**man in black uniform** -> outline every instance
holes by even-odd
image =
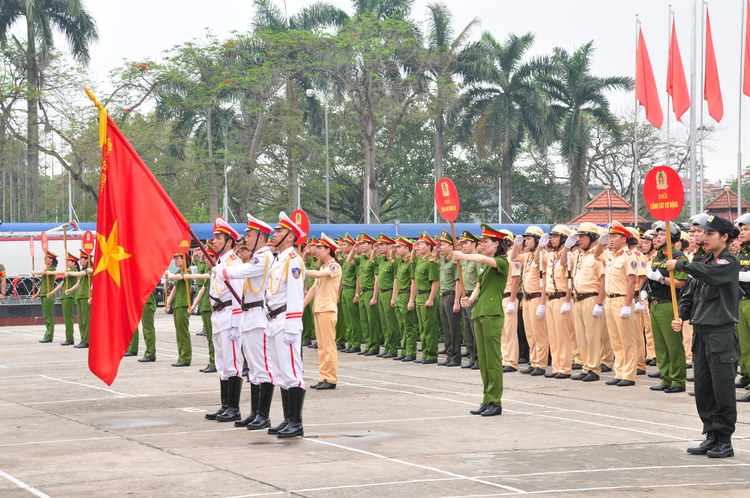
[[[730,220],[717,216],[710,216],[697,226],[705,231],[706,248],[708,253],[701,262],[681,260],[667,260],[665,267],[670,271],[687,272],[695,281],[683,295],[679,305],[680,320],[672,321],[673,330],[678,331],[682,328],[682,320],[689,319],[693,326],[693,340],[692,345],[694,369],[696,407],[703,424],[703,432],[707,437],[699,446],[688,448],[688,453],[718,458],[734,456],[731,440],[735,427],[737,415],[734,383],[738,353],[735,329],[739,313],[739,261],[728,249],[731,242],[739,234]]]

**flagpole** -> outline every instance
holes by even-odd
[[[693,100],[691,107],[689,144],[690,150],[690,159],[689,163],[690,171],[690,209],[691,215],[695,215],[697,212],[696,192],[697,188],[696,175],[697,154],[696,147],[696,126],[697,122],[696,118],[695,105],[697,77],[696,65],[697,39],[697,0],[693,0],[691,11],[691,70],[690,93]]]
[[[705,133],[704,124],[704,112],[705,98],[701,98],[700,117],[700,125],[699,130],[701,131],[700,140],[700,169],[699,174],[700,186],[699,190],[700,194],[699,207],[700,212],[704,212],[704,137]],[[701,74],[703,78],[702,83],[702,93],[705,97],[705,68],[706,26],[706,18],[705,14],[707,9],[708,2],[704,0],[702,12],[701,58]]]
[[[634,92],[634,107],[633,130],[633,143],[634,157],[633,161],[634,179],[633,195],[634,219],[633,226],[638,226],[638,214],[639,210],[638,203],[638,191],[640,187],[639,182],[638,153],[638,136],[637,132],[638,114],[638,101],[637,96]],[[638,13],[635,16],[635,23],[636,27],[635,32],[635,43],[636,47],[635,54],[635,65],[636,77],[637,79],[638,57],[638,44],[640,23]]]
[[[667,84],[667,102],[666,125],[666,164],[669,168],[670,164],[670,117],[671,97],[669,93],[669,87]],[[670,3],[669,7],[668,22],[668,50],[672,51],[671,50],[671,32],[672,28],[673,16],[672,6]],[[668,62],[669,65],[669,59]],[[668,70],[669,73],[669,67]]]
[[[205,256],[211,267],[216,266],[216,263],[212,256],[209,254],[206,248],[199,238],[196,235],[192,228],[188,223],[184,225],[188,231],[192,240],[197,244]],[[238,294],[233,288],[228,279],[225,283],[227,288],[231,293],[238,303],[242,303],[242,300]]]
[[[738,139],[737,162],[737,193],[738,205],[737,207],[738,217],[742,214],[741,209],[741,201],[742,197],[741,192],[742,168],[742,111],[744,75],[743,72],[748,69],[743,67],[744,63],[745,39],[747,35],[745,31],[746,25],[746,12],[747,0],[742,0],[741,31],[740,68],[738,102]]]

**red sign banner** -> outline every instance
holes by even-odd
[[[684,202],[684,187],[681,179],[675,170],[667,166],[659,166],[653,168],[646,176],[644,181],[643,194],[645,203],[648,210],[655,219],[662,221],[671,221],[678,217],[682,211]]]
[[[300,245],[304,243],[307,239],[309,235],[310,225],[308,217],[304,211],[299,209],[291,213],[290,217],[294,223],[298,226],[303,230],[305,234],[303,237],[299,237],[295,243],[295,245]]]
[[[447,178],[440,178],[436,184],[434,196],[438,212],[445,221],[450,222],[454,222],[457,218],[459,214],[460,206],[459,198],[457,190],[453,182]]]
[[[90,231],[85,231],[82,243],[83,251],[90,255],[91,255],[94,249],[94,234]]]
[[[48,253],[48,241],[46,232],[42,232],[40,237],[41,241],[41,246],[44,253]]]

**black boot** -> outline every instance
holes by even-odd
[[[260,385],[252,384],[251,382],[251,410],[250,415],[246,418],[242,420],[235,421],[234,424],[235,427],[248,427],[250,423],[254,420],[258,412],[259,399],[260,395]]]
[[[716,432],[716,436],[717,440],[717,444],[711,449],[707,451],[706,455],[711,458],[720,458],[733,457],[734,453],[733,448],[731,442],[731,435]]]
[[[286,427],[289,422],[290,416],[289,391],[285,389],[281,388],[282,407],[284,416],[283,422],[277,426],[268,429],[267,433],[273,435],[277,434]]]
[[[715,433],[712,431],[706,432],[706,438],[699,446],[695,447],[691,447],[687,449],[687,452],[694,455],[706,455],[708,451],[713,449],[718,444],[718,440]]]
[[[305,393],[305,389],[297,387],[289,389],[289,395],[290,413],[289,422],[284,429],[278,432],[277,437],[282,438],[287,438],[299,436],[303,436],[304,434],[302,423],[302,410],[304,402]]]
[[[243,382],[243,378],[238,376],[233,376],[228,379],[229,389],[229,405],[226,411],[217,417],[217,422],[229,422],[241,419],[239,404],[242,386]]]
[[[258,430],[270,427],[270,420],[269,416],[271,403],[273,398],[274,386],[272,383],[262,383],[259,387],[259,401],[258,412],[255,418],[247,427],[248,430]]]
[[[226,380],[220,380],[220,385],[221,407],[215,412],[206,414],[205,418],[209,420],[216,420],[218,416],[222,414],[228,408],[229,396],[228,398],[229,388],[229,382]]]

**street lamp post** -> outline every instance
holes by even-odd
[[[325,140],[325,146],[326,168],[325,177],[326,199],[326,224],[330,224],[330,196],[329,173],[329,137],[328,114],[328,100],[326,96],[312,89],[306,89],[306,95],[311,98],[316,97],[324,104]]]

